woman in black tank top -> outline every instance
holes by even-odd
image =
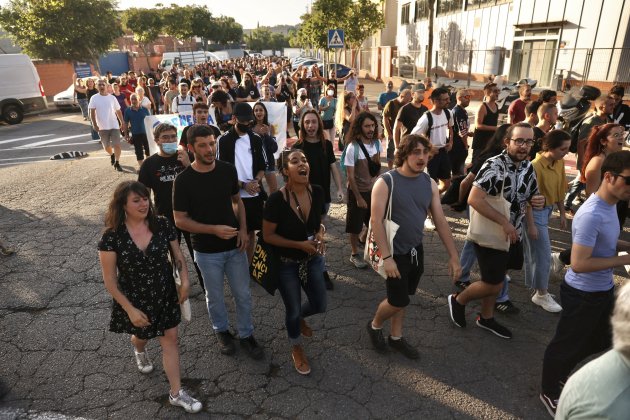
[[[488,142],[492,137],[494,135],[494,131],[484,130],[475,129],[472,145],[473,151],[473,161],[482,149],[483,150]],[[494,113],[489,106],[484,101],[483,105],[486,110],[486,114],[483,119],[482,124],[490,126],[497,126],[498,122],[499,112],[498,105]]]

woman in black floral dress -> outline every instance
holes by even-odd
[[[189,412],[199,412],[203,405],[181,389],[177,328],[181,316],[179,304],[188,298],[189,283],[185,260],[178,244],[176,230],[165,217],[157,217],[149,198],[149,191],[140,182],[126,181],[118,185],[111,200],[105,218],[105,231],[98,245],[100,259],[105,286],[113,298],[110,332],[130,333],[138,369],[143,373],[150,373],[154,368],[145,348],[149,339],[158,337],[163,351],[163,366],[170,385],[169,401],[173,405],[180,406]],[[170,250],[181,279],[181,287],[177,290],[173,276],[172,266],[168,258]]]

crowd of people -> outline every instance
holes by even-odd
[[[208,313],[221,354],[233,355],[238,347],[255,360],[264,358],[264,349],[254,337],[249,269],[257,239],[273,248],[278,261],[277,287],[285,307],[285,323],[293,366],[300,375],[312,372],[302,339],[315,333],[305,319],[326,311],[328,291],[335,289],[326,266],[326,223],[333,197],[346,203],[345,230],[348,236],[350,263],[361,270],[372,265],[386,278],[384,294],[366,328],[376,352],[396,351],[414,360],[420,353],[403,335],[404,314],[424,272],[423,240],[427,229],[435,229],[448,255],[447,270],[458,291],[448,297],[448,313],[455,326],[465,329],[468,303],[482,301],[475,324],[501,338],[512,339],[513,333],[495,319],[495,313],[514,314],[520,310],[508,299],[509,270],[522,270],[534,304],[547,311],[560,314],[557,330],[545,353],[540,398],[550,413],[592,413],[595,406],[607,413],[626,413],[630,403],[630,382],[612,368],[598,368],[606,378],[614,376],[617,394],[599,393],[597,405],[579,406],[584,390],[573,384],[586,378],[567,380],[575,367],[587,357],[612,346],[610,318],[614,305],[613,268],[630,263],[630,256],[616,253],[630,250],[630,243],[619,240],[630,198],[630,152],[622,151],[625,130],[630,126],[630,109],[622,103],[623,91],[616,87],[596,104],[597,111],[581,125],[578,151],[583,151],[578,182],[585,185],[588,198],[575,214],[567,209],[568,189],[564,159],[571,145],[571,134],[557,127],[557,95],[552,90],[541,93],[537,101],[531,100],[531,88],[523,87],[520,102],[510,109],[510,124],[499,125],[496,84],[487,83],[472,131],[467,111],[473,92],[463,89],[456,92],[457,105],[449,110],[450,91],[426,81],[394,93],[392,81],[377,101],[380,117],[370,110],[363,86],[349,73],[342,89],[333,72],[325,79],[315,67],[287,70],[285,61],[251,59],[199,65],[150,77],[122,102],[106,90],[110,81],[119,92],[135,75],[122,75],[119,81],[100,79],[85,91],[96,90],[87,101],[87,114],[115,168],[119,167],[120,131],[133,140],[140,168],[137,182],[121,182],[111,199],[99,248],[105,283],[114,300],[110,331],[130,334],[137,367],[144,374],[154,369],[146,348],[147,340],[158,336],[162,348],[164,369],[170,384],[170,402],[192,413],[202,409],[201,403],[180,387],[178,339],[179,304],[187,299],[190,282],[179,240],[184,237],[206,299]],[[451,193],[453,211],[469,211],[471,227],[480,223],[499,232],[499,247],[470,233],[460,254],[457,249],[441,203]],[[626,287],[615,308],[615,350],[598,363],[630,370],[630,302]],[[139,125],[149,111],[173,113],[191,111],[195,121],[178,138],[177,128],[160,122],[152,132],[159,151],[150,157]],[[264,103],[284,101],[297,138],[291,148],[279,151]],[[564,230],[572,216],[572,246],[561,255],[552,254],[548,229],[556,207]],[[560,303],[549,292],[549,274],[570,265],[560,289]],[[224,278],[229,286],[236,310],[235,326],[232,330],[225,301]],[[471,283],[470,273],[477,260],[481,279]],[[206,123],[212,105],[218,126]],[[338,163],[334,150],[335,139],[343,152]],[[382,170],[381,154],[385,154],[390,171]],[[466,164],[471,137],[472,163]],[[175,288],[174,270],[183,284]],[[389,335],[385,340],[384,327],[389,319]],[[572,392],[565,399],[562,387]],[[375,255],[363,251],[373,246]]]

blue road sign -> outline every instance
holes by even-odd
[[[328,48],[344,48],[344,31],[340,29],[331,29],[333,30],[328,30]]]

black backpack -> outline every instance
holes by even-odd
[[[577,147],[579,139],[580,130],[582,126],[583,123],[588,119],[592,117],[591,115],[588,115],[583,118],[572,128],[571,128],[569,133],[571,137],[571,142],[569,150],[572,154],[577,152]]]

